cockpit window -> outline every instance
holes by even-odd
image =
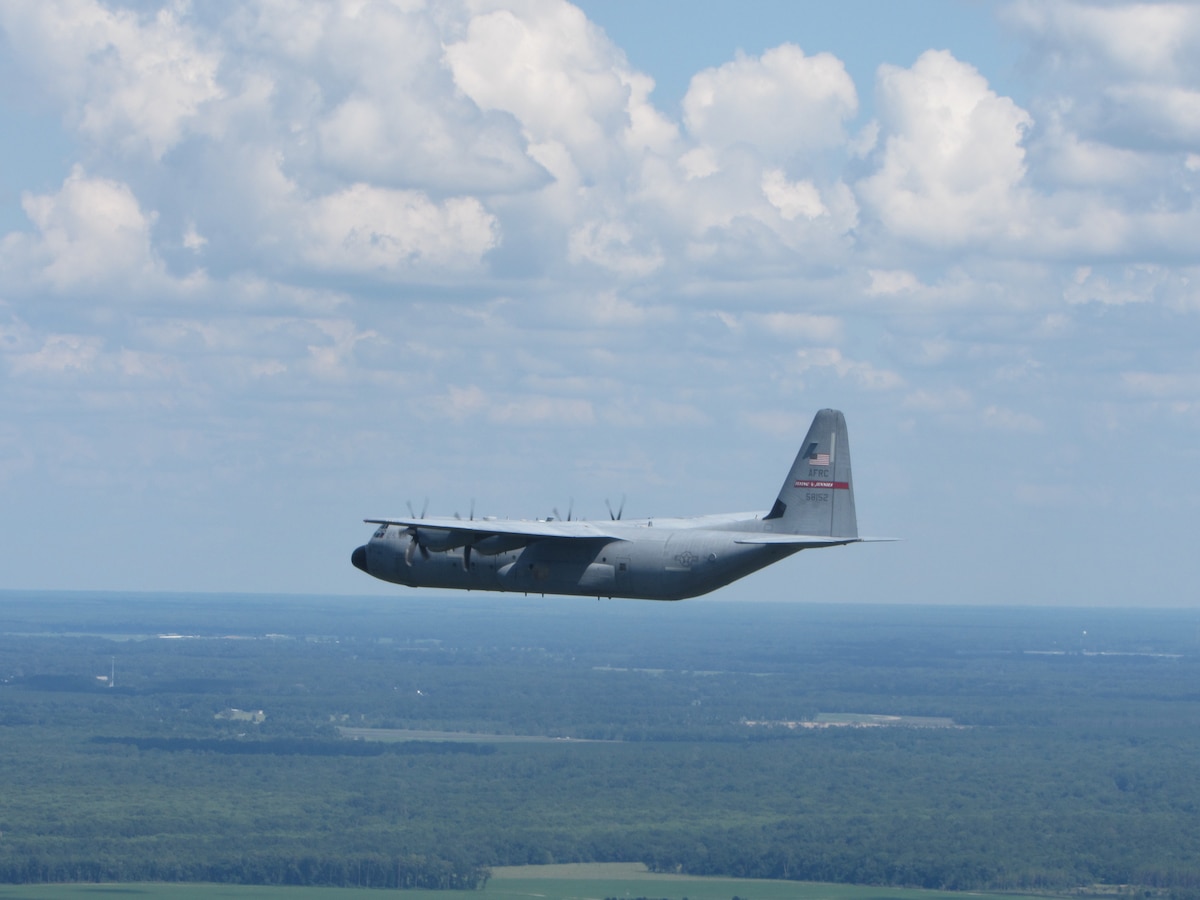
[[[377,539],[382,538],[386,535],[388,529],[388,525],[382,524],[375,532],[373,537]]]

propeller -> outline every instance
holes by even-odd
[[[405,551],[405,564],[411,566],[416,550],[419,549],[424,559],[429,559],[429,550],[419,541],[419,532],[415,526],[411,526],[407,529],[410,536],[410,542]],[[426,496],[421,513],[418,517],[410,500],[406,502],[411,518],[425,519],[429,501]]]
[[[573,498],[569,499],[568,512],[565,521],[569,522],[572,521],[573,515]],[[562,516],[556,506],[553,510],[554,515],[557,520],[562,520]]]
[[[430,554],[428,550],[419,540],[418,533],[416,528],[409,528],[410,542],[405,551],[405,564],[411,566],[416,550],[419,549],[423,558],[428,559]]]
[[[614,512],[610,503],[607,499],[605,501],[611,520],[616,521],[622,518],[626,497],[622,495],[621,503],[615,513]]]

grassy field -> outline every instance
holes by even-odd
[[[510,867],[498,868],[483,891],[403,891],[408,900],[602,900],[606,898],[663,898],[667,900],[731,900],[734,896],[749,900],[939,900],[968,897],[972,900],[1021,900],[1020,895],[958,894],[946,892],[793,882],[713,878],[652,874],[638,863],[617,863]],[[136,884],[104,884],[96,885],[26,885],[0,886],[0,900],[96,900],[125,897],[146,900],[339,900],[364,900],[385,892],[340,888],[291,888],[214,885]]]

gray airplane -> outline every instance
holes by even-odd
[[[377,578],[406,586],[659,600],[677,600],[705,594],[802,550],[850,544],[869,539],[858,537],[846,422],[841,411],[819,410],[773,505],[769,512],[721,514],[685,518],[625,520],[610,511],[610,521],[472,519],[421,517],[364,519],[378,527],[369,541],[352,552],[352,565]]]

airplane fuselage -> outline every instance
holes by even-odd
[[[738,528],[741,522],[761,522],[761,514],[684,519],[607,522],[604,530],[622,537],[533,542],[518,549],[486,554],[477,546],[468,554],[465,547],[411,553],[411,530],[393,525],[380,525],[359,558],[368,574],[394,583],[414,587],[670,600],[685,599],[712,591],[798,551],[801,546],[735,543],[745,532]]]

